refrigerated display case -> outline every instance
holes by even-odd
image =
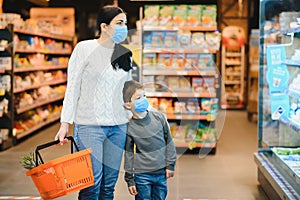
[[[258,168],[258,181],[270,199],[274,200],[279,199],[300,199],[300,86],[300,11],[300,4],[299,0],[260,0],[260,49],[259,72],[259,91],[258,114],[258,152],[253,155]]]

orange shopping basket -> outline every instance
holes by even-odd
[[[31,177],[40,194],[43,199],[53,199],[90,186],[94,185],[94,178],[92,169],[92,165],[90,155],[92,151],[91,148],[79,151],[79,150],[72,136],[68,136],[67,139],[71,141],[71,154],[53,160],[46,163],[42,160],[39,150],[55,145],[59,143],[59,141],[53,141],[36,147],[35,154],[35,162],[37,167],[27,171],[26,175]],[[73,146],[75,146],[77,152],[73,153]],[[39,160],[44,164],[38,166]]]

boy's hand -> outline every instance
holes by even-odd
[[[173,171],[166,169],[166,179],[170,178],[174,176],[174,171]]]
[[[131,195],[137,195],[137,193],[136,186],[131,186],[127,188],[129,189],[128,190]]]

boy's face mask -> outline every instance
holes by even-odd
[[[142,98],[137,100],[133,103],[135,107],[134,110],[134,111],[139,112],[145,112],[149,106],[149,102],[147,98],[145,97]]]
[[[126,37],[127,39],[128,31],[127,26],[115,26],[114,29],[114,34],[111,35],[111,39],[117,44],[121,43],[121,42],[125,41]]]

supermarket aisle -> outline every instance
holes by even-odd
[[[175,177],[169,181],[169,191],[168,200],[183,200],[184,198],[207,199],[246,200],[267,200],[259,188],[256,177],[257,170],[253,158],[253,153],[257,151],[257,135],[256,124],[247,121],[247,113],[244,111],[227,111],[225,123],[223,129],[217,148],[216,154],[203,157],[196,155],[187,155],[179,156]],[[0,196],[38,196],[38,193],[30,178],[25,176],[25,171],[18,163],[21,156],[26,154],[37,145],[53,140],[55,134],[58,129],[58,124],[54,124],[16,146],[3,152],[0,152]],[[123,172],[121,172],[119,180],[117,184],[116,191],[115,200],[129,200],[134,199],[127,193],[127,188],[123,179]],[[69,151],[69,146],[65,145],[62,147],[55,147],[55,149],[47,151],[43,151],[44,159],[46,160],[55,158]],[[57,199],[64,200],[72,200],[76,199],[76,194],[72,194]]]

